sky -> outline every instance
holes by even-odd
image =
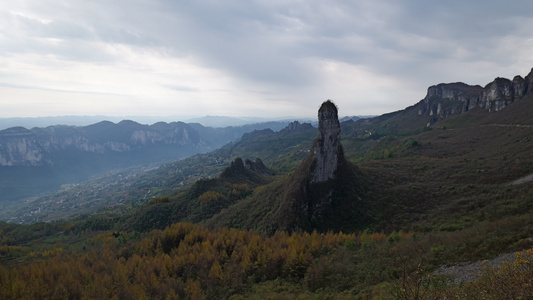
[[[243,1],[163,0],[0,0],[0,118],[76,115],[142,116],[205,116],[304,117],[315,116],[321,103],[329,98],[337,104],[340,116],[377,115],[402,109],[421,101],[430,85],[457,81],[484,86],[496,77],[526,76],[533,66],[533,0],[502,1],[352,0],[348,1],[288,0]]]

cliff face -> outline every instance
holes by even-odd
[[[490,111],[498,111],[504,108],[515,100],[520,99],[524,95],[520,93],[515,95],[515,87],[512,81],[508,79],[504,78],[496,78],[494,81],[485,86],[479,106],[486,109]]]
[[[428,116],[434,121],[445,118],[449,116],[462,113],[474,107],[479,103],[483,89],[481,86],[470,86],[466,84],[458,82],[459,83],[441,84],[429,87],[426,96],[419,104],[418,114]]]
[[[353,165],[345,159],[340,137],[341,129],[338,117],[338,111],[336,105],[329,100],[322,104],[318,112],[319,125],[318,132],[309,155],[301,164],[297,170],[285,184],[282,195],[283,201],[276,213],[274,218],[278,220],[280,229],[292,230],[307,229],[329,230],[345,228],[354,228],[367,221],[366,216],[362,213],[364,204],[360,200],[363,193],[363,177],[357,167]]]
[[[524,78],[518,75],[511,80],[499,77],[484,87],[477,85],[473,86],[462,83],[457,83],[441,84],[429,87],[425,98],[417,104],[419,115],[429,117],[429,124],[433,123],[440,119],[465,112],[476,107],[486,109],[491,112],[501,110],[515,101],[520,99],[526,95],[533,92],[533,68],[530,73]]]
[[[340,139],[341,128],[338,118],[338,111],[336,106],[329,100],[322,104],[318,112],[318,118],[319,122],[318,131],[318,135],[314,143],[312,151],[316,160],[316,163],[311,182],[324,182],[330,179],[334,179],[336,171],[337,171],[340,161],[344,159],[343,151]]]
[[[56,162],[56,158],[66,151],[70,152],[89,153],[104,155],[110,153],[125,153],[135,151],[141,151],[145,148],[155,146],[175,146],[177,151],[180,146],[202,148],[202,141],[196,132],[185,123],[172,123],[165,126],[159,125],[148,126],[129,121],[125,121],[118,124],[114,124],[110,122],[104,122],[84,127],[64,126],[52,126],[45,128],[35,128],[30,130],[20,127],[15,127],[0,131],[0,166],[53,166]]]

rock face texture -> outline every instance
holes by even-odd
[[[358,168],[345,159],[340,135],[341,129],[338,117],[338,109],[332,101],[328,100],[322,104],[318,112],[319,125],[318,132],[309,155],[301,164],[296,171],[284,185],[281,193],[284,200],[274,215],[274,219],[279,220],[278,228],[289,230],[328,230],[352,228],[356,228],[367,220],[364,214],[364,204],[360,197],[365,193],[363,178]]]
[[[523,95],[519,94],[515,95],[515,88],[512,81],[508,79],[498,77],[492,82],[485,86],[482,96],[480,106],[491,111],[498,111],[510,104],[516,99],[520,99]]]
[[[250,172],[262,175],[271,175],[272,171],[266,167],[260,158],[258,158],[254,161],[247,159],[243,161],[242,158],[238,157],[233,161],[231,163],[229,167],[228,167],[221,173],[220,178],[232,178],[242,176],[249,178],[253,177]]]
[[[340,160],[344,160],[343,149],[340,140],[340,132],[341,134],[340,124],[338,118],[338,110],[335,104],[329,100],[322,104],[318,112],[318,118],[319,122],[318,131],[318,135],[314,143],[312,151],[316,160],[316,164],[314,170],[311,182],[324,182],[330,179],[334,179]]]
[[[448,116],[462,113],[474,107],[479,103],[483,89],[481,86],[471,86],[458,82],[460,83],[441,84],[429,87],[426,95],[419,110],[419,115],[427,114],[431,117],[439,117],[444,118]],[[442,101],[442,99],[446,99],[449,101]]]
[[[472,86],[460,82],[456,83],[440,84],[429,87],[425,98],[418,103],[418,114],[422,116],[426,116],[430,117],[430,124],[447,117],[465,112],[476,107],[485,109],[491,112],[501,110],[515,101],[521,99],[526,95],[533,92],[533,68],[530,73],[524,78],[518,75],[511,80],[499,77],[484,87],[477,85]]]

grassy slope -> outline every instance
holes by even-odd
[[[126,217],[124,223],[121,227],[129,231],[133,230],[138,231],[149,231],[153,229],[162,229],[174,223],[181,222],[190,222],[197,223],[210,218],[221,210],[251,194],[253,189],[259,186],[264,185],[274,180],[274,172],[265,167],[258,170],[251,170],[246,168],[243,163],[242,159],[237,158],[230,166],[224,170],[218,178],[204,179],[199,180],[193,184],[190,188],[170,196],[153,198],[150,203],[134,213],[130,217]]]
[[[382,228],[413,228],[426,231],[436,229],[460,229],[487,218],[502,218],[509,215],[528,212],[531,206],[527,184],[520,186],[508,186],[509,182],[533,172],[533,162],[531,158],[533,143],[530,138],[533,131],[528,113],[533,109],[531,105],[532,98],[528,97],[519,101],[500,112],[490,113],[478,109],[465,114],[453,117],[435,124],[434,129],[402,140],[391,140],[386,145],[396,156],[387,159],[364,161],[358,165],[372,177],[374,185],[372,189],[378,201],[383,202],[385,221]],[[412,147],[412,141],[416,141],[416,145]]]
[[[530,183],[514,186],[507,185],[512,181],[533,172],[533,163],[531,156],[533,146],[530,113],[533,108],[530,104],[533,100],[531,95],[498,112],[492,113],[479,109],[438,122],[429,129],[424,130],[425,122],[412,122],[408,121],[418,117],[412,108],[389,116],[357,123],[349,122],[343,124],[343,142],[347,156],[357,163],[369,185],[369,192],[363,198],[373,201],[370,213],[372,221],[358,229],[387,230],[452,231],[468,228],[479,222],[487,220],[499,220],[507,217],[531,212]],[[221,225],[266,230],[277,228],[275,216],[288,192],[287,186],[289,178],[259,189],[250,197],[237,203],[207,223],[213,226]],[[404,133],[382,137],[378,140],[360,135],[361,125],[368,131],[378,132],[388,127],[408,128],[410,132],[420,132],[412,135]],[[418,124],[420,130],[415,130],[412,124]]]
[[[438,122],[429,129],[425,129],[425,120],[420,120],[413,107],[368,121],[343,123],[343,140],[346,156],[359,166],[366,190],[363,194],[359,193],[353,200],[355,206],[331,216],[326,222],[329,229],[342,230],[382,230],[453,231],[468,228],[479,222],[500,219],[529,212],[531,208],[529,183],[509,187],[509,182],[533,172],[531,132],[529,113],[533,108],[530,104],[533,100],[531,95],[498,112],[492,113],[479,109]],[[226,226],[272,232],[283,227],[289,217],[283,202],[300,183],[291,179],[292,173],[265,186],[253,185],[248,197],[233,202],[210,220],[211,215],[193,219],[181,219],[195,222],[204,221],[211,227]],[[266,156],[270,165],[292,169],[311,148],[310,142],[294,143],[294,136],[269,132],[256,132],[247,136],[240,142],[227,149],[233,155],[261,155]],[[380,132],[381,137],[359,135],[363,127],[370,132]],[[354,214],[353,220],[364,218],[365,222],[350,221],[346,214]],[[357,205],[365,208],[365,215],[358,214]],[[183,208],[178,214],[189,215],[187,208]],[[239,179],[231,184],[245,183],[245,179]],[[351,179],[354,187],[360,183],[355,179]],[[392,128],[391,133],[386,133],[382,128]],[[179,212],[166,208],[176,216]],[[406,131],[398,132],[399,128],[407,129],[411,134]],[[186,201],[198,201],[196,196]]]

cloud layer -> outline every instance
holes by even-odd
[[[486,84],[497,76],[526,75],[533,66],[532,1],[519,0],[510,5],[501,1],[401,1],[195,1],[147,0],[85,1],[4,1],[0,8],[0,117],[64,115],[162,115],[313,116],[322,101],[333,98],[344,115],[381,114],[409,106],[423,98],[427,87],[441,82],[462,81],[471,84]]]

